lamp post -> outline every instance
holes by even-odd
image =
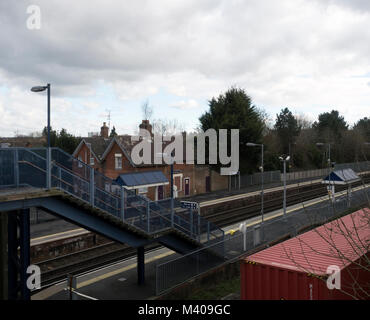
[[[331,174],[332,170],[331,159],[331,143],[326,143],[328,145],[328,158],[327,160],[329,168],[329,182],[330,198],[332,198],[333,194],[332,194],[333,192],[331,182]],[[323,146],[326,144],[321,142],[319,142],[315,144],[317,145],[315,146]]]
[[[261,148],[261,165],[260,169],[262,174],[261,179],[261,223],[265,222],[264,221],[264,145],[262,144],[258,144],[249,142],[245,144],[250,147],[260,146]]]
[[[51,185],[51,159],[50,138],[50,85],[49,83],[45,86],[35,86],[31,88],[32,93],[33,92],[41,92],[47,90],[47,144],[46,165],[47,169],[46,172],[47,178],[46,185],[47,189],[50,189]]]
[[[283,168],[284,184],[284,188],[283,205],[283,216],[285,219],[286,215],[286,162],[290,160],[290,156],[288,156],[284,159],[281,155],[279,158],[279,160],[283,162]]]

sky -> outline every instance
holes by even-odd
[[[351,126],[361,118],[370,116],[370,0],[138,0],[132,1],[62,0],[0,0],[0,136],[10,136],[40,132],[47,122],[47,94],[30,92],[31,86],[51,84],[51,124],[54,130],[64,128],[69,132],[80,136],[99,131],[110,110],[110,124],[120,134],[133,134],[143,118],[141,106],[146,100],[153,107],[153,119],[177,119],[186,130],[194,130],[199,124],[198,118],[209,109],[208,101],[234,86],[245,89],[255,105],[267,111],[273,121],[281,109],[287,107],[294,113],[315,121],[320,113],[337,109]],[[36,21],[30,6],[38,6],[41,18]]]

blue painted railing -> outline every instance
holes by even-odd
[[[168,199],[158,202],[152,201],[145,197],[125,189],[114,181],[58,148],[51,148],[49,155],[46,148],[0,148],[0,187],[17,187],[29,186],[39,188],[57,188],[112,215],[121,220],[149,234],[157,233],[166,229],[173,228],[193,239],[202,243],[207,243],[222,240],[225,232],[190,209],[181,209],[179,201]],[[50,167],[47,160],[50,156]]]

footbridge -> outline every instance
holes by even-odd
[[[175,199],[154,202],[147,198],[129,191],[101,173],[58,148],[1,148],[0,153],[0,202],[1,230],[5,230],[1,235],[0,244],[2,293],[7,282],[7,298],[12,299],[29,299],[30,292],[26,285],[28,275],[30,238],[29,209],[33,207],[39,208],[84,228],[116,241],[137,248],[138,256],[138,284],[144,284],[144,247],[154,242],[159,243],[181,254],[186,254],[214,242],[224,239],[224,231],[205,219],[191,209],[183,209]]]

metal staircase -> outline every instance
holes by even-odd
[[[58,148],[1,148],[0,153],[0,196],[4,191],[11,192],[18,192],[25,188],[43,191],[58,191],[63,194],[65,199],[77,203],[86,210],[102,212],[112,224],[121,224],[127,231],[148,239],[154,239],[172,249],[179,249],[176,243],[185,241],[192,244],[194,248],[220,241],[224,238],[224,231],[194,212],[190,209],[180,209],[179,201],[171,200],[156,202],[125,189],[114,181]],[[82,217],[77,223],[84,226]],[[72,222],[73,218],[68,217]]]

